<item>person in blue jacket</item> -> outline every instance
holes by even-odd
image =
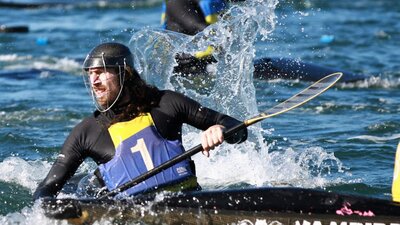
[[[163,11],[161,17],[161,23],[164,29],[186,34],[190,35],[194,35],[203,30],[208,26],[213,23],[217,22],[219,14],[225,10],[227,6],[227,2],[224,0],[167,0],[163,2]]]
[[[165,0],[163,3],[161,18],[161,24],[164,29],[190,35],[194,35],[204,30],[208,26],[218,21],[218,16],[228,7],[228,3],[234,1],[218,0]],[[206,71],[207,64],[215,63],[217,61],[211,56],[214,50],[214,46],[208,46],[205,50],[200,50],[193,55],[185,53],[180,53],[175,56],[175,58],[178,64],[174,69],[174,73],[194,73]],[[241,0],[235,0],[236,2]]]

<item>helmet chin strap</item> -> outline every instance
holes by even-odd
[[[90,90],[91,94],[94,104],[98,111],[103,112],[105,112],[109,110],[114,106],[121,96],[124,85],[125,77],[126,65],[126,61],[124,58],[124,67],[122,71],[121,70],[121,66],[118,66],[118,72],[120,84],[120,89],[117,95],[112,104],[105,108],[99,104],[97,100],[93,89],[91,85],[90,86]],[[102,58],[104,69],[104,71],[107,71],[106,64],[104,58],[104,53],[102,53]]]

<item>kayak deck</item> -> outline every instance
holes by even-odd
[[[252,222],[247,224],[254,224],[258,221],[266,221],[268,225],[275,220],[282,224],[305,224],[305,220],[311,224],[347,224],[354,223],[358,225],[380,223],[380,225],[391,225],[400,224],[400,204],[387,200],[370,198],[359,196],[341,194],[315,190],[298,188],[254,188],[252,189],[245,189],[210,191],[201,191],[173,194],[160,196],[155,194],[139,196],[134,198],[121,200],[109,199],[102,200],[94,199],[45,199],[42,203],[46,216],[56,219],[65,219],[87,223],[102,219],[109,218],[120,223],[136,221],[152,224],[237,224],[243,221]]]

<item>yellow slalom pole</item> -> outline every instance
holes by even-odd
[[[398,144],[395,158],[394,171],[393,176],[392,191],[392,195],[393,201],[400,202],[400,141],[399,144]]]

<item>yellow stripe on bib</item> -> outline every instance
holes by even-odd
[[[110,126],[108,129],[109,132],[115,147],[116,148],[125,140],[133,135],[150,126],[154,124],[154,123],[150,114],[151,113],[147,113],[145,114],[137,117],[132,120],[124,122],[119,122]]]

